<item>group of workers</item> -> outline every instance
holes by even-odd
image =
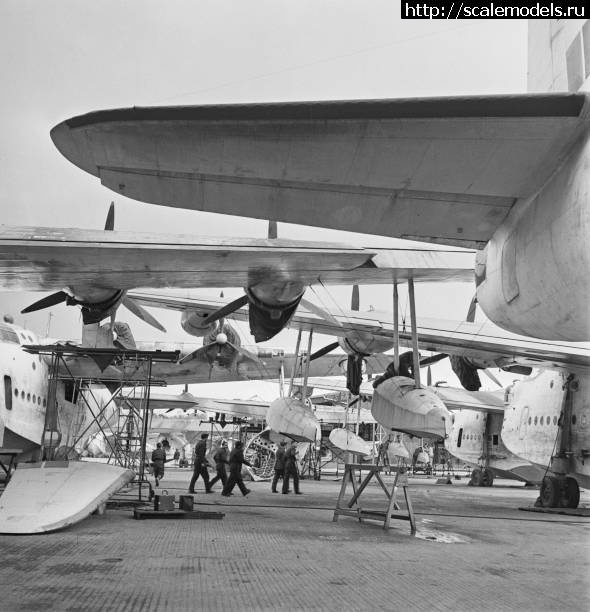
[[[213,493],[212,487],[220,480],[223,487],[221,495],[228,497],[233,495],[233,489],[237,485],[243,496],[247,496],[251,491],[245,486],[241,474],[243,465],[251,466],[250,462],[244,458],[244,449],[242,441],[237,441],[232,451],[228,453],[228,444],[226,440],[222,440],[212,458],[215,463],[216,475],[210,480],[208,469],[209,463],[206,457],[207,453],[207,441],[209,434],[203,433],[195,447],[195,457],[193,473],[188,489],[189,493],[195,494],[195,486],[199,476],[203,479],[206,493]],[[293,489],[296,494],[301,494],[299,490],[299,477],[297,465],[297,446],[294,440],[287,449],[287,442],[281,441],[277,449],[271,491],[277,493],[278,479],[283,478],[282,493],[289,494],[289,481],[293,478]],[[159,480],[164,476],[164,464],[174,459],[168,459],[161,443],[157,443],[157,447],[152,453],[151,459],[155,484],[159,487]],[[226,466],[230,467],[228,478]]]

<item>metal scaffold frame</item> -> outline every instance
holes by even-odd
[[[147,485],[152,496],[151,486],[146,477],[146,447],[150,416],[150,386],[165,386],[165,381],[152,379],[152,365],[158,362],[172,363],[178,361],[180,351],[142,351],[134,349],[104,348],[90,348],[56,344],[52,345],[30,345],[22,347],[29,353],[47,356],[49,363],[49,379],[47,405],[40,454],[40,458],[52,459],[61,435],[59,427],[57,390],[58,382],[71,382],[78,391],[77,408],[87,410],[91,422],[67,445],[72,449],[96,425],[110,451],[108,462],[134,471],[136,476],[133,482],[139,484],[139,498],[141,499],[142,485]],[[96,375],[86,376],[73,373],[68,361],[73,358],[88,359],[90,364],[98,366]],[[94,395],[93,385],[102,385],[108,389],[111,398],[101,408]],[[104,416],[108,406],[116,405],[116,423],[106,421]],[[94,407],[90,403],[90,398],[94,398]]]

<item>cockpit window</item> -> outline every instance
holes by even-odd
[[[8,327],[0,325],[0,342],[4,342],[11,343],[20,344],[18,337],[15,331]]]

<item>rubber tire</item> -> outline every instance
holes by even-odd
[[[482,486],[491,487],[493,484],[494,478],[494,474],[492,470],[488,468],[483,469],[482,478]]]
[[[580,497],[580,493],[579,486],[576,480],[571,477],[567,477],[564,488],[564,498],[566,503],[565,507],[572,508],[577,508],[579,504]]]
[[[483,472],[480,468],[476,468],[472,471],[471,475],[471,479],[470,481],[472,485],[473,486],[483,486]]]
[[[551,508],[559,507],[560,491],[560,484],[558,478],[551,476],[546,476],[543,480],[541,485],[539,498],[541,502],[542,507]]]

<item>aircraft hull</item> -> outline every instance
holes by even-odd
[[[451,422],[451,415],[442,401],[430,390],[426,388],[416,389],[414,380],[403,377],[394,377],[386,380],[374,390],[371,412],[377,422],[386,429],[399,431],[419,437],[437,437],[446,438],[450,430]]]

